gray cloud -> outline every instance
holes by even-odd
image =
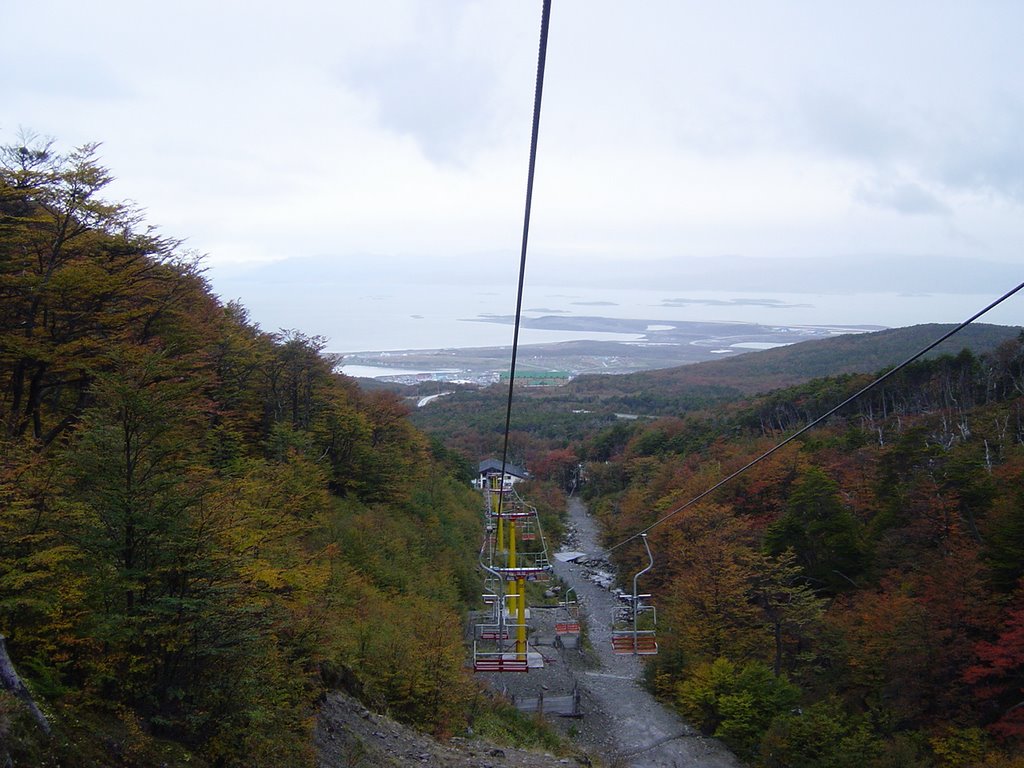
[[[948,216],[951,212],[950,208],[919,184],[895,179],[874,178],[863,182],[858,186],[854,193],[857,200],[868,205],[884,209],[889,209],[905,215],[919,215]]]
[[[938,163],[938,177],[949,186],[983,191],[1007,196],[1024,203],[1024,151],[1021,147],[1020,137],[1024,134],[1024,103],[1020,94],[1000,94],[1004,100],[996,104],[987,115],[973,115],[968,129],[960,131],[945,149]]]
[[[883,164],[915,147],[913,129],[903,123],[902,109],[898,106],[873,103],[867,94],[817,90],[804,93],[800,98],[801,113],[797,116],[802,119],[801,132],[810,146],[823,153],[867,162],[871,167]]]
[[[950,268],[929,278],[959,291],[966,257],[979,254],[1016,267],[1024,234],[1024,79],[1024,49],[1016,38],[1024,24],[1024,5],[875,1],[829,4],[649,0],[629,6],[610,0],[558,0],[553,14],[531,233],[534,275],[572,282],[694,285],[705,279],[785,286],[772,276],[773,259],[814,256],[823,272],[842,263],[850,251],[885,255],[891,268],[917,253],[950,259]],[[457,280],[487,253],[487,269],[513,273],[519,244],[540,3],[308,0],[207,3],[135,4],[129,15],[119,3],[40,0],[5,9],[12,34],[0,51],[0,69],[17,74],[0,84],[0,141],[22,125],[70,144],[97,139],[117,180],[110,194],[138,199],[156,224],[222,264],[329,254],[337,273],[365,280],[429,279],[437,258],[452,266],[445,276]],[[750,260],[718,274],[706,257],[737,253]]]
[[[368,62],[349,73],[351,80],[372,99],[378,110],[378,117],[383,128],[415,137],[427,157],[435,161],[461,165],[465,163],[467,145],[475,145],[486,126],[485,117],[478,107],[487,97],[494,84],[494,76],[479,62],[457,56],[437,56],[436,51],[419,47],[397,51],[385,61]]]

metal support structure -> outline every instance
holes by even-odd
[[[525,662],[527,658],[525,612],[525,580],[516,579],[517,598],[513,598],[513,604],[515,611],[517,627],[515,645],[516,658]],[[512,573],[517,569],[516,522],[515,518],[510,518],[508,522],[508,567]]]
[[[474,632],[474,668],[478,671],[527,671],[530,660],[528,642],[526,584],[530,581],[544,581],[550,578],[551,569],[537,510],[520,498],[512,486],[506,487],[503,476],[492,474],[484,485],[485,517],[485,535],[480,554],[480,565],[485,573],[483,601],[494,608],[491,618],[478,620]]]
[[[565,593],[562,605],[566,614],[566,619],[560,622],[556,622],[555,629],[556,635],[560,636],[569,635],[579,635],[581,631],[581,627],[579,619],[579,606],[577,600],[570,600],[570,595],[575,595],[575,589],[570,587]]]
[[[525,579],[518,579],[516,583],[519,596],[517,603],[517,624],[516,649],[517,656],[526,661],[527,655],[526,610],[526,583]]]
[[[644,605],[643,600],[651,596],[647,594],[640,594],[638,590],[638,579],[653,568],[654,562],[647,540],[647,534],[643,532],[640,536],[648,556],[648,566],[634,575],[632,595],[620,595],[628,604],[623,621],[618,612],[613,616],[612,631],[612,639],[613,651],[618,654],[645,655],[655,655],[658,651],[656,636],[656,612],[653,605]]]
[[[490,476],[490,508],[497,517],[497,549],[502,552],[504,549],[502,517],[503,475],[499,474]]]
[[[638,596],[638,578],[652,569],[654,564],[653,557],[647,541],[647,533],[641,533],[641,540],[647,553],[649,560],[648,566],[634,575],[633,582],[633,599],[636,600]]]

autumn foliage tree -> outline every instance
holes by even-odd
[[[992,732],[1005,739],[1014,741],[1018,744],[1024,743],[1024,606],[1019,599],[1016,606],[1008,612],[996,638],[990,641],[981,641],[975,646],[976,662],[964,670],[964,679],[975,686],[975,693],[985,704],[988,716],[991,720],[989,727]]]
[[[177,242],[138,229],[140,215],[128,205],[107,203],[99,195],[112,179],[97,158],[98,145],[86,145],[67,154],[56,153],[52,142],[28,140],[25,144],[0,148],[0,233],[5,257],[0,265],[0,327],[3,333],[0,354],[4,370],[2,410],[6,434],[12,438],[28,434],[47,445],[71,427],[88,402],[93,376],[106,368],[111,345],[152,341],[162,317],[194,287],[195,263],[176,252]]]
[[[455,475],[450,456],[433,456],[429,441],[408,423],[406,406],[390,392],[366,393],[335,371],[321,338],[296,331],[265,334],[237,303],[223,305],[212,295],[194,258],[144,224],[135,208],[101,198],[110,178],[94,144],[60,154],[52,142],[29,138],[0,150],[0,627],[15,663],[55,717],[57,741],[13,756],[18,766],[56,760],[68,765],[190,763],[257,766],[312,765],[310,724],[325,685],[344,684],[372,704],[420,727],[443,733],[459,728],[472,684],[464,670],[459,616],[469,595],[478,533],[478,498]],[[114,757],[103,751],[125,729],[132,734],[132,748]]]
[[[818,380],[703,414],[634,425],[613,452],[603,450],[608,436],[598,434],[578,455],[602,457],[584,468],[595,480],[587,494],[613,542],[660,521],[649,537],[659,568],[647,577],[658,600],[660,653],[650,662],[653,688],[760,766],[1014,765],[1021,738],[1020,580],[1024,565],[1021,482],[1024,478],[1024,400],[1018,384],[1023,336],[986,355],[966,353],[922,361],[701,501],[689,503],[727,475],[762,455],[780,439],[867,383],[866,375]],[[737,682],[750,663],[801,686],[798,707],[774,710],[770,691]],[[626,546],[615,553],[627,574],[638,562]]]

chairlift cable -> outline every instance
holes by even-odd
[[[542,14],[535,92],[530,152],[519,273],[509,380],[504,432],[501,471],[503,478],[507,465],[508,448],[519,335],[521,323],[521,316],[529,231],[542,98],[551,4],[551,0],[544,0]]]
[[[481,549],[481,567],[498,580],[500,587],[495,604],[498,614],[497,628],[474,630],[474,670],[480,672],[527,672],[530,666],[525,623],[526,602],[525,595],[527,579],[540,579],[550,570],[539,519],[536,519],[536,529],[541,541],[542,554],[523,551],[524,561],[521,567],[516,560],[516,519],[520,517],[514,504],[508,520],[509,547],[504,568],[483,563],[484,545]],[[489,525],[485,531],[485,545],[491,540],[490,521],[496,518],[496,547],[500,552],[504,548],[502,520],[506,514],[504,481],[508,464],[508,449],[522,306],[531,211],[550,14],[551,0],[543,1],[524,218],[506,410],[501,465],[495,488],[486,489]],[[515,623],[511,626],[505,623],[506,598],[511,598],[517,609]],[[493,637],[497,645],[497,650],[481,650],[476,641],[479,632],[483,641]],[[512,626],[516,633],[514,654],[505,653],[505,641],[510,640]],[[513,597],[506,592],[506,581],[516,583],[516,593]],[[521,508],[527,505],[515,494]]]

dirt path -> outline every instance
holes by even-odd
[[[489,674],[493,686],[515,698],[527,712],[542,695],[547,702],[564,701],[576,690],[579,695],[581,718],[566,719],[553,715],[550,706],[546,711],[548,720],[573,737],[578,745],[612,768],[679,768],[697,766],[708,768],[738,768],[740,762],[717,741],[704,737],[659,703],[641,685],[643,662],[640,657],[612,654],[610,622],[618,601],[610,589],[612,565],[596,558],[584,559],[582,563],[565,563],[553,558],[555,573],[576,592],[589,640],[585,649],[575,650],[555,647],[555,622],[567,620],[563,609],[532,607],[530,649],[538,651],[547,659],[544,668],[531,670],[529,674]],[[562,551],[599,552],[598,527],[580,500],[569,499],[569,535]]]
[[[618,601],[612,593],[592,580],[594,568],[584,564],[559,562],[555,559],[555,573],[579,595],[582,611],[586,618],[591,645],[600,663],[600,670],[583,670],[578,679],[581,686],[609,717],[607,728],[615,745],[614,754],[623,765],[647,768],[666,766],[706,766],[713,768],[739,766],[738,762],[716,740],[704,738],[675,714],[662,707],[640,684],[643,661],[637,656],[611,653],[611,615]],[[600,548],[597,525],[580,499],[571,498],[569,502],[569,519],[574,535],[570,540],[571,548],[594,553]]]

